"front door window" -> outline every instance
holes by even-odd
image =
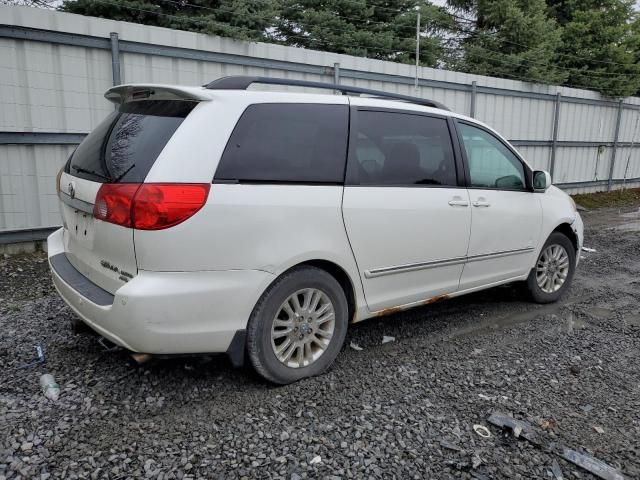
[[[470,177],[470,186],[478,188],[512,190],[524,190],[526,185],[523,163],[499,140],[484,130],[465,124],[459,124],[468,161]]]

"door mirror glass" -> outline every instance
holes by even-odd
[[[533,176],[533,182],[534,190],[539,191],[546,191],[550,187],[552,183],[550,174],[546,171],[540,170],[538,171],[534,171]]]

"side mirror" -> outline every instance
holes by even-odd
[[[543,170],[533,171],[533,185],[534,191],[539,192],[543,192],[547,190],[551,186],[552,182],[551,176],[549,172]]]

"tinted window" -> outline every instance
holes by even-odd
[[[221,180],[291,182],[306,182],[343,183],[348,131],[348,107],[344,105],[298,104],[257,104],[247,108],[235,128],[228,142],[214,178]]]
[[[471,186],[485,188],[494,188],[516,190],[525,189],[525,177],[523,164],[500,140],[484,130],[464,124],[459,123],[469,166]]]
[[[350,167],[350,177],[357,183],[367,185],[441,185],[456,186],[456,173],[454,157],[447,121],[442,118],[387,112],[359,111],[353,154],[355,158]]]
[[[83,140],[72,155],[65,171],[75,176],[97,182],[111,182],[136,183],[143,182],[156,159],[168,141],[195,105],[193,102],[175,101],[140,101],[127,103],[111,114]]]

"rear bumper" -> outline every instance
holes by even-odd
[[[109,340],[131,351],[155,354],[228,353],[235,349],[255,304],[264,290],[275,277],[270,273],[254,270],[179,272],[161,272],[141,271],[112,295],[91,282],[65,261],[61,229],[53,233],[48,239],[48,256],[54,284],[61,297],[87,325]]]

